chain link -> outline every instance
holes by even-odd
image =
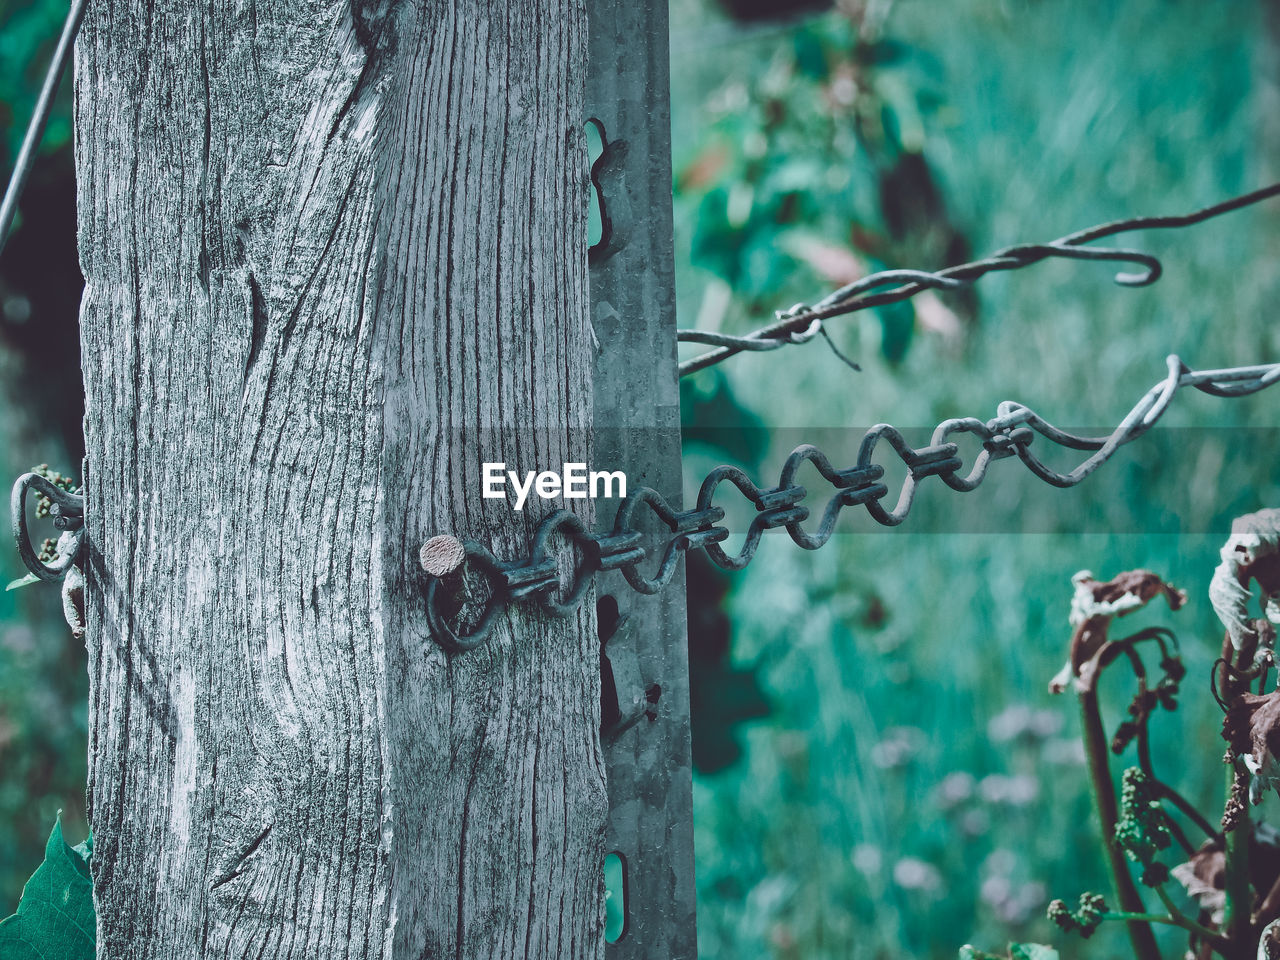
[[[619,570],[637,593],[655,595],[673,580],[682,553],[701,548],[720,568],[742,570],[755,555],[765,531],[782,527],[802,549],[815,550],[829,542],[842,509],[860,504],[878,524],[895,527],[908,517],[920,481],[935,475],[955,491],[970,492],[980,486],[992,462],[1016,457],[1040,480],[1065,489],[1081,482],[1124,445],[1143,435],[1159,420],[1180,388],[1190,387],[1218,397],[1235,397],[1259,391],[1280,381],[1280,363],[1206,371],[1192,371],[1176,356],[1168,357],[1166,377],[1147,391],[1111,433],[1097,437],[1080,436],[1060,429],[1023,404],[1006,400],[989,421],[961,417],[939,423],[927,445],[914,449],[894,426],[879,424],[864,434],[855,465],[838,470],[821,450],[807,443],[788,455],[775,486],[762,488],[737,466],[718,466],[705,477],[692,510],[678,511],[655,489],[642,486],[622,502],[610,532],[592,533],[580,517],[561,509],[541,521],[528,557],[504,562],[476,541],[464,541],[466,559],[489,580],[490,594],[470,631],[455,630],[436,607],[439,579],[432,577],[427,590],[428,621],[434,636],[444,648],[456,652],[474,649],[487,639],[500,611],[508,602],[531,601],[553,616],[568,617],[577,608],[598,571]],[[738,554],[728,554],[721,545],[731,534],[721,523],[726,511],[714,503],[720,486],[728,481],[757,509]],[[812,512],[801,504],[809,490],[794,481],[799,468],[808,461],[835,490],[822,509],[815,529],[804,529]],[[658,567],[650,577],[639,566],[652,558],[636,525],[637,512],[646,506],[671,535],[654,554]],[[1038,434],[1051,444],[1091,454],[1067,473],[1052,469],[1031,451],[1032,439]],[[890,492],[883,480],[885,467],[875,462],[877,451],[885,444],[908,469],[891,510],[884,503]],[[554,534],[560,534],[582,557],[567,584],[561,580],[559,556],[548,547]],[[967,471],[952,436],[973,434],[983,444]]]

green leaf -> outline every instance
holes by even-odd
[[[39,582],[39,578],[35,574],[29,573],[28,574],[12,581],[7,584],[6,591],[10,591],[34,583]]]
[[[96,925],[88,860],[91,850],[91,840],[73,849],[63,840],[60,818],[55,823],[46,846],[45,859],[25,886],[16,914],[0,922],[0,960],[94,960]]]
[[[1047,945],[1030,943],[1026,944],[1019,944],[1010,944],[1010,954],[1011,960],[1058,960],[1059,955],[1056,949]]]

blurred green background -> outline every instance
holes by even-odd
[[[0,258],[0,473],[5,491],[17,475],[44,461],[77,476],[83,450],[81,430],[83,392],[79,382],[78,308],[82,284],[75,252],[75,189],[71,144],[70,78],[64,82],[45,137],[43,153],[31,176],[14,233]],[[87,760],[87,667],[84,646],[73,639],[61,615],[58,589],[39,585],[0,594],[0,917],[12,913],[24,883],[43,858],[43,845],[59,809],[67,837],[78,843],[87,833],[84,817]],[[67,9],[61,2],[0,0],[0,183],[6,184]],[[24,572],[10,542],[0,549],[0,586]]]
[[[929,481],[904,527],[886,531],[851,509],[828,547],[810,554],[771,534],[748,570],[728,576],[690,558],[690,653],[693,696],[699,947],[703,960],[951,957],[965,941],[993,950],[1014,939],[1055,942],[1067,956],[1127,954],[1120,931],[1103,929],[1085,951],[1042,919],[1048,899],[1108,888],[1094,836],[1073,703],[1045,691],[1066,656],[1071,574],[1150,567],[1190,592],[1185,611],[1145,611],[1124,626],[1168,623],[1180,634],[1189,670],[1180,711],[1157,718],[1155,766],[1216,820],[1221,808],[1219,715],[1204,681],[1222,635],[1204,593],[1232,516],[1280,503],[1280,394],[1236,400],[1181,394],[1160,426],[1073,491],[1049,490],[1012,463],[998,464],[980,491],[962,495]],[[745,333],[782,308],[884,266],[937,268],[1020,241],[1044,241],[1109,218],[1190,210],[1264,183],[1280,170],[1280,42],[1275,5],[1257,0],[990,0],[769,3],[764,0],[673,0],[671,29],[677,274],[681,325]],[[985,279],[973,290],[831,321],[831,335],[864,369],[854,373],[820,341],[763,355],[746,354],[683,382],[687,496],[711,465],[734,461],[764,480],[798,442],[814,439],[851,463],[863,428],[882,421],[925,432],[949,416],[993,417],[999,400],[1020,399],[1063,427],[1111,429],[1177,353],[1197,368],[1264,362],[1279,356],[1280,201],[1183,231],[1119,237],[1163,258],[1167,276],[1150,289],[1116,287],[1109,265],[1059,261]],[[73,186],[64,98],[16,236],[0,262],[0,463],[9,477],[40,461],[65,469],[79,463]],[[0,913],[13,905],[59,807],[74,841],[83,830],[85,659],[56,614],[56,591],[35,587],[0,596]],[[63,11],[59,3],[0,1],[0,148],[6,173]],[[1113,726],[1131,694],[1117,677],[1108,691]],[[0,577],[17,576],[16,557],[0,550]]]
[[[1222,636],[1204,592],[1233,515],[1280,503],[1280,398],[1264,393],[1240,402],[1181,394],[1159,428],[1070,492],[1049,489],[1013,463],[996,464],[981,490],[963,495],[930,481],[903,527],[886,531],[848,509],[833,543],[813,554],[771,534],[747,571],[727,576],[728,652],[716,662],[744,695],[723,704],[699,677],[701,630],[690,628],[695,685],[695,809],[700,954],[705,960],[951,957],[963,942],[1000,950],[1010,939],[1054,942],[1068,955],[1128,955],[1122,931],[1105,928],[1088,946],[1056,933],[1042,916],[1048,899],[1108,888],[1096,844],[1072,701],[1048,696],[1045,685],[1066,659],[1071,574],[1085,567],[1106,578],[1134,566],[1157,570],[1191,593],[1185,611],[1150,610],[1124,627],[1167,622],[1181,635],[1189,669],[1181,710],[1156,719],[1155,767],[1199,801],[1212,821],[1221,813],[1220,716],[1204,681]],[[1261,2],[1092,2],[1075,0],[854,3],[785,21],[736,16],[713,0],[676,0],[671,28],[680,324],[740,333],[869,269],[938,266],[1128,215],[1188,211],[1264,183],[1277,168],[1273,10]],[[853,373],[822,343],[742,356],[683,382],[687,484],[727,459],[771,479],[794,444],[814,438],[852,463],[862,430],[880,421],[921,429],[953,416],[994,417],[999,400],[1020,399],[1061,425],[1110,429],[1162,372],[1169,352],[1203,368],[1277,359],[1278,204],[1181,232],[1125,235],[1115,242],[1161,255],[1168,273],[1151,289],[1116,287],[1108,265],[1058,262],[980,280],[971,297],[936,297],[829,322],[832,336],[864,369]],[[1107,690],[1114,726],[1132,694],[1117,673]],[[761,703],[769,716],[725,726]]]

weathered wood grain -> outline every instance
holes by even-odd
[[[101,958],[575,958],[601,955],[604,774],[598,739],[599,671],[591,602],[568,623],[513,609],[484,650],[447,658],[426,633],[419,547],[436,533],[488,540],[499,553],[523,549],[548,503],[514,514],[504,501],[480,500],[480,463],[492,454],[528,470],[586,458],[592,405],[587,300],[583,91],[586,38],[582,0],[389,2],[108,0],[91,4],[77,50],[76,115],[87,420],[88,608],[91,690],[89,803]]]
[[[592,320],[601,348],[596,355],[594,410],[597,457],[610,467],[624,469],[633,486],[651,485],[678,507],[682,485],[671,194],[672,186],[669,108],[668,13],[664,2],[587,0],[591,33],[587,108],[609,142],[597,171],[611,225],[610,238],[594,252],[591,264]],[[610,809],[606,848],[619,854],[625,869],[625,926],[620,938],[605,949],[608,960],[694,960],[696,941],[687,621],[684,570],[654,597],[635,593],[617,571],[597,578],[597,595],[615,599],[623,624],[604,647],[623,716],[653,698],[650,716],[605,739]],[[653,536],[646,545],[653,555],[665,547],[666,536]],[[614,513],[602,506],[603,521],[612,523]],[[650,576],[656,561],[650,559],[641,567]]]

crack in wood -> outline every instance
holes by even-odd
[[[253,854],[271,832],[274,824],[268,824],[244,850],[237,857],[231,866],[220,875],[210,886],[211,891],[220,887],[246,872],[246,862]]]

